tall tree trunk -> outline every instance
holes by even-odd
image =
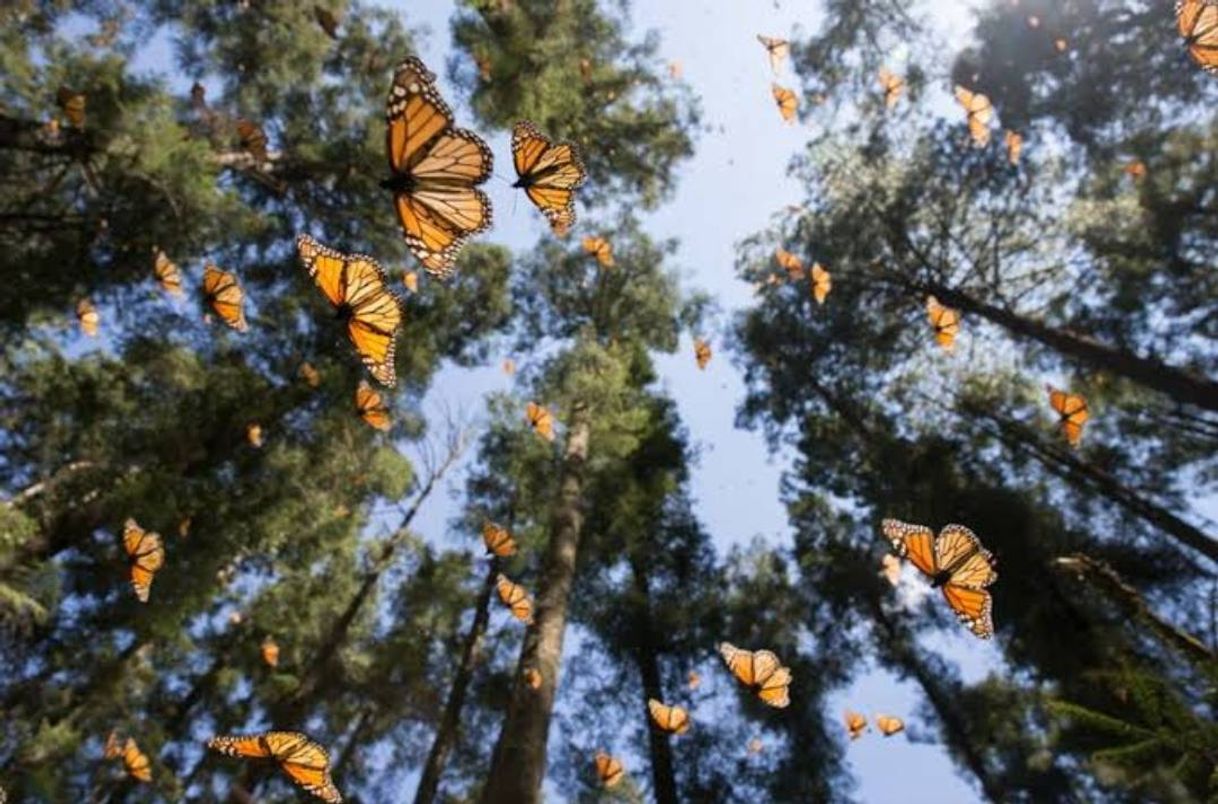
[[[1006,309],[992,305],[937,282],[911,283],[916,291],[933,295],[945,305],[979,316],[1015,334],[1033,339],[1067,356],[1161,392],[1180,402],[1195,405],[1206,410],[1218,410],[1218,382],[1157,360],[1142,357],[1042,323],[1019,315]]]
[[[635,554],[630,559],[634,589],[640,600],[636,626],[638,642],[635,652],[635,659],[642,683],[642,693],[640,707],[649,739],[649,744],[653,785],[656,804],[677,804],[678,800],[671,743],[668,736],[651,726],[649,709],[647,703],[649,698],[665,701],[658,658],[658,643],[651,613],[650,583],[645,564]]]
[[[430,804],[435,798],[446,761],[457,740],[461,714],[470,682],[479,659],[479,649],[489,622],[490,601],[499,567],[497,559],[492,559],[476,605],[474,618],[464,642],[461,658],[450,689],[441,721],[436,733],[417,788],[415,804]]]
[[[541,685],[536,691],[523,684],[514,685],[513,692],[494,752],[491,769],[481,799],[484,804],[537,804],[545,771],[547,737],[555,699],[569,599],[574,578],[582,524],[581,501],[590,434],[590,417],[586,405],[578,404],[573,409],[562,468],[559,497],[555,506],[549,541],[543,563],[534,622],[526,631],[520,659],[520,668],[535,668],[541,674]]]

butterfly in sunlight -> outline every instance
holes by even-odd
[[[117,733],[113,731],[108,735],[104,750],[104,756],[108,759],[114,759],[121,758],[125,769],[129,776],[141,782],[152,782],[151,762],[148,756],[141,751],[137,743],[133,738],[129,737],[120,743]]]
[[[573,142],[552,142],[530,121],[522,121],[515,124],[512,136],[512,156],[518,179],[512,186],[524,189],[528,197],[548,219],[553,230],[569,230],[575,221],[574,191],[586,181],[586,171]]]
[[[529,688],[535,690],[540,688],[542,681],[542,677],[540,673],[537,669],[531,667],[524,670],[523,679]]]
[[[248,327],[243,310],[245,295],[235,275],[222,270],[209,262],[205,267],[203,278],[203,293],[205,301],[224,323],[238,332],[246,332]]]
[[[594,760],[595,770],[602,785],[607,789],[615,786],[621,781],[625,774],[623,763],[618,759],[602,751],[597,751]]]
[[[814,263],[810,273],[811,279],[811,293],[818,304],[823,305],[824,302],[832,288],[831,274],[818,263]]]
[[[181,273],[177,265],[170,260],[163,250],[154,248],[154,260],[153,269],[154,277],[164,291],[175,298],[183,298],[183,289]]]
[[[387,131],[386,144],[391,176],[380,184],[393,193],[395,206],[408,248],[429,273],[441,278],[451,274],[457,256],[468,237],[488,229],[493,221],[490,199],[478,188],[493,172],[493,155],[486,143],[473,132],[453,127],[453,113],[435,86],[435,75],[415,56],[404,60],[396,69],[386,108]]]
[[[900,580],[902,566],[899,558],[891,554],[885,554],[881,562],[881,568],[879,575],[884,578],[890,585],[894,587],[898,585]]]
[[[344,800],[331,779],[329,755],[326,749],[303,733],[288,731],[269,731],[261,734],[218,736],[207,741],[207,747],[227,756],[271,761],[299,787],[328,804],[337,804]]]
[[[1195,62],[1207,72],[1213,74],[1218,74],[1218,4],[1210,0],[1177,0],[1175,10],[1179,32],[1185,40],[1189,53]]]
[[[348,337],[373,378],[386,387],[392,387],[396,384],[395,363],[395,339],[402,320],[402,313],[398,300],[388,288],[384,274],[379,264],[371,257],[359,254],[344,254],[321,244],[305,233],[297,237],[297,247],[300,259],[319,288],[335,309],[337,318],[346,325]]]
[[[1140,181],[1146,177],[1148,173],[1147,166],[1141,160],[1133,159],[1126,163],[1122,168],[1124,172],[1136,181]]]
[[[122,535],[124,549],[130,561],[130,583],[139,602],[146,603],[149,598],[151,585],[157,572],[163,567],[165,556],[160,535],[154,532],[147,532],[132,518],[127,518]]]
[[[960,329],[960,317],[958,311],[944,306],[933,296],[928,296],[926,304],[928,315],[933,329],[935,340],[942,349],[951,352],[954,348],[954,343]]]
[[[1007,150],[1008,160],[1011,165],[1018,165],[1021,156],[1023,145],[1023,137],[1015,131],[1007,130],[1004,135],[1004,139]]]
[[[80,130],[85,127],[86,107],[86,95],[81,92],[77,92],[65,86],[61,86],[57,92],[56,98],[60,107],[72,128]]]
[[[690,723],[688,713],[684,708],[675,705],[669,706],[651,697],[648,701],[648,708],[653,724],[662,731],[668,733],[682,734],[689,730]]]
[[[1069,43],[1067,39],[1063,37],[1054,38],[1054,47],[1059,53],[1063,53],[1067,51],[1069,47]]]
[[[261,448],[264,443],[264,437],[262,427],[257,423],[248,423],[246,433],[247,442],[254,448]]]
[[[320,372],[310,363],[306,361],[302,362],[298,370],[298,376],[308,385],[313,388],[317,388],[320,384],[321,380]]]
[[[513,555],[517,552],[517,546],[515,541],[507,530],[495,523],[489,521],[483,524],[482,534],[487,553],[499,557],[505,557]]]
[[[696,671],[692,670],[688,672],[687,680],[687,684],[690,690],[694,690],[698,689],[701,683],[701,677]]]
[[[1079,394],[1073,394],[1057,389],[1050,385],[1046,385],[1050,406],[1059,415],[1059,427],[1063,435],[1071,446],[1077,448],[1082,440],[1083,428],[1089,417],[1089,409],[1085,398]]]
[[[497,592],[502,602],[509,607],[513,616],[520,621],[526,624],[533,624],[533,600],[524,587],[511,581],[501,573],[496,576]]]
[[[94,304],[88,299],[81,299],[76,306],[76,314],[81,331],[86,335],[90,337],[96,337],[99,330],[100,320],[100,314]]]
[[[280,649],[277,643],[271,636],[267,636],[260,645],[260,649],[261,657],[264,663],[271,668],[276,668],[279,662]]]
[[[857,740],[864,732],[867,728],[867,720],[865,716],[857,712],[850,710],[846,710],[844,716],[845,727],[851,740]]]
[[[968,129],[973,142],[976,147],[985,147],[990,142],[990,132],[989,125],[993,116],[993,107],[989,98],[984,94],[972,91],[958,84],[955,88],[955,97],[965,111]]]
[[[255,122],[245,119],[239,119],[236,123],[236,131],[241,148],[253,157],[257,164],[261,165],[269,159],[267,150],[268,138],[263,128]]]
[[[775,253],[775,260],[778,262],[779,266],[787,271],[788,277],[791,281],[796,281],[803,278],[807,272],[801,259],[793,254],[781,248],[776,248]]]
[[[356,390],[355,399],[356,411],[363,421],[373,428],[383,431],[388,431],[391,427],[391,420],[389,409],[383,399],[381,394],[365,381],[361,380]]]
[[[695,338],[694,345],[694,353],[697,366],[703,371],[712,358],[712,350],[709,342],[701,338]]]
[[[555,438],[553,416],[548,409],[533,402],[529,402],[526,407],[526,420],[535,433],[546,441],[553,442]]]
[[[884,96],[886,108],[890,110],[895,107],[904,91],[905,87],[905,80],[900,76],[891,72],[886,67],[880,67],[878,77]]]
[[[787,123],[793,123],[797,114],[798,106],[798,99],[795,93],[791,89],[783,87],[775,83],[772,86],[772,94],[783,121]]]
[[[905,725],[902,719],[892,716],[877,714],[875,718],[876,725],[884,737],[889,737],[904,730]]]
[[[582,243],[582,247],[586,253],[595,257],[599,264],[604,267],[613,267],[615,263],[612,244],[604,238],[597,236],[583,237]]]
[[[789,41],[782,38],[772,37],[758,34],[757,38],[766,50],[769,59],[772,72],[778,73],[781,69],[790,52]]]
[[[789,705],[789,688],[792,678],[790,669],[782,665],[777,656],[769,650],[750,651],[738,648],[727,642],[719,644],[719,651],[730,672],[744,685],[755,689],[761,701],[772,707],[784,708]]]
[[[945,599],[960,621],[981,639],[989,638],[993,632],[991,595],[985,590],[997,580],[992,554],[983,548],[977,536],[966,527],[950,523],[941,530],[937,539],[930,528],[885,518],[882,523],[882,531],[899,557],[906,558],[930,580],[932,587],[941,588]]]
[[[418,273],[413,271],[409,271],[403,274],[403,284],[410,293],[418,293]]]
[[[504,374],[508,376],[512,376],[515,374],[517,367],[515,361],[510,358],[506,358],[502,361],[501,368]]]

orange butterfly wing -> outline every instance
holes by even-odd
[[[283,731],[272,731],[261,734],[216,737],[208,741],[208,747],[229,756],[260,759],[274,759],[282,771],[300,787],[328,804],[340,804],[343,798],[331,780],[328,754],[323,747],[302,733]]]
[[[150,588],[156,574],[164,565],[164,550],[159,533],[147,532],[136,523],[134,519],[128,518],[125,523],[123,534],[123,546],[130,560],[130,582],[139,602],[147,602],[150,595]]]
[[[696,363],[699,369],[705,369],[712,357],[712,352],[710,344],[706,341],[700,338],[695,340],[694,347]]]
[[[1176,7],[1177,22],[1180,35],[1185,38],[1190,55],[1207,72],[1218,73],[1218,6],[1208,0],[1178,0]]]
[[[100,315],[95,306],[87,299],[82,299],[77,303],[76,310],[76,314],[82,331],[88,336],[95,337],[99,331]]]
[[[784,122],[791,123],[794,121],[798,108],[798,99],[794,92],[788,88],[783,87],[775,83],[772,86],[772,94]]]
[[[1076,447],[1081,443],[1083,428],[1089,417],[1089,411],[1085,398],[1081,395],[1068,393],[1048,386],[1049,398],[1051,407],[1059,416],[1060,427],[1069,444]]]
[[[683,707],[666,705],[653,698],[648,700],[648,708],[653,723],[661,730],[667,733],[682,734],[689,730],[690,722],[687,711]]]
[[[533,402],[529,402],[526,407],[526,419],[537,434],[544,439],[551,442],[555,439],[553,417],[549,410]]]
[[[883,715],[877,715],[875,719],[876,725],[884,736],[887,737],[904,730],[904,724],[901,719],[893,716]]]
[[[847,709],[844,716],[845,725],[851,740],[855,740],[859,738],[867,728],[867,720],[862,714]]]
[[[884,535],[889,541],[896,555],[907,559],[926,575],[933,578],[937,571],[933,531],[923,526],[914,525],[893,519],[883,519],[881,528]]]
[[[155,254],[153,270],[155,278],[163,290],[175,297],[180,299],[183,295],[182,278],[178,266],[169,259],[165,252],[158,249]]]
[[[206,300],[216,314],[226,325],[239,332],[244,332],[248,330],[243,308],[245,295],[234,274],[222,270],[212,264],[208,264],[205,268],[203,279],[203,291]]]
[[[815,263],[811,270],[811,291],[814,298],[818,304],[823,304],[832,288],[831,274],[818,263]]]
[[[355,401],[357,411],[361,418],[373,428],[384,431],[388,431],[392,425],[388,408],[383,401],[380,393],[375,390],[365,381],[361,380],[356,391]]]
[[[555,232],[563,234],[575,223],[574,191],[585,182],[587,174],[578,152],[572,143],[565,142],[553,143],[530,121],[522,121],[514,125],[512,139],[513,162],[518,178],[515,187],[523,188],[529,198],[546,216]]]
[[[496,580],[497,591],[503,603],[508,606],[515,618],[526,624],[533,624],[533,601],[523,586],[514,583],[502,574],[498,574]]]
[[[148,756],[141,751],[133,738],[128,737],[122,751],[122,757],[125,769],[130,776],[142,782],[150,782],[152,778],[151,767],[151,762]]]
[[[493,522],[486,522],[483,527],[482,533],[487,552],[496,556],[503,557],[514,555],[517,550],[516,543],[507,530]]]
[[[933,296],[927,296],[927,312],[932,325],[936,342],[946,351],[951,351],[954,347],[954,342],[959,332],[960,317],[957,311],[944,306]]]
[[[598,752],[595,756],[594,763],[597,774],[604,787],[611,788],[618,784],[624,776],[624,767],[620,760],[603,752]]]

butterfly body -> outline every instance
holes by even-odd
[[[340,804],[344,798],[331,780],[329,755],[326,749],[303,733],[288,731],[271,731],[261,734],[225,736],[214,737],[206,743],[209,748],[228,756],[253,759],[270,760],[299,787],[328,804]]]
[[[518,178],[512,187],[524,190],[529,199],[546,217],[556,234],[565,235],[576,219],[574,208],[575,190],[585,182],[587,173],[577,150],[572,143],[551,141],[530,121],[522,121],[515,124],[512,135],[512,150],[513,162]]]

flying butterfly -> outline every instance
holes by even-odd
[[[696,338],[694,342],[694,353],[697,366],[700,370],[704,370],[712,358],[712,350],[709,342],[701,338]]]
[[[1124,172],[1136,181],[1140,181],[1146,177],[1148,173],[1148,169],[1144,162],[1138,159],[1133,159],[1126,163],[1122,168]]]
[[[785,123],[792,123],[795,119],[798,108],[798,99],[796,95],[792,90],[773,83],[772,86],[772,95],[782,118]]]
[[[668,733],[683,734],[689,729],[690,723],[688,713],[684,708],[675,705],[669,706],[651,697],[648,701],[648,708],[653,724],[662,731]]]
[[[225,736],[214,737],[207,742],[207,747],[228,756],[271,761],[299,787],[328,804],[338,804],[344,800],[331,779],[329,754],[323,747],[303,733],[288,731],[271,731],[260,734]]]
[[[946,351],[952,351],[960,328],[960,317],[958,311],[944,306],[932,295],[927,297],[926,303],[928,316],[932,325],[935,341]]]
[[[903,720],[898,717],[878,714],[875,718],[876,725],[884,737],[889,737],[904,730],[905,726]]]
[[[991,595],[985,589],[997,580],[992,554],[984,549],[973,532],[962,525],[948,524],[940,532],[937,539],[930,528],[885,518],[882,523],[882,531],[900,557],[906,558],[931,580],[932,587],[941,588],[945,599],[960,621],[981,639],[989,638],[993,632]]]
[[[153,269],[154,277],[163,290],[175,298],[182,298],[183,290],[181,273],[177,265],[170,260],[163,250],[154,247],[154,256]]]
[[[1082,395],[1067,393],[1047,384],[1046,389],[1049,395],[1049,401],[1051,408],[1059,415],[1059,426],[1062,433],[1072,447],[1079,447],[1083,433],[1083,428],[1089,417],[1089,410],[1086,400]]]
[[[574,144],[569,142],[552,142],[530,121],[520,121],[514,126],[512,137],[512,156],[518,179],[512,186],[524,189],[528,197],[545,215],[556,233],[568,231],[575,221],[574,191],[586,181],[586,171]]]
[[[766,50],[769,59],[772,72],[776,73],[780,71],[790,52],[790,48],[789,41],[785,39],[767,36],[758,34],[757,38]]]
[[[524,587],[511,581],[501,573],[496,576],[497,592],[502,602],[509,607],[513,616],[525,624],[533,624],[533,600]]]
[[[269,667],[274,668],[278,666],[280,654],[280,648],[277,643],[271,636],[267,636],[260,645],[260,652],[263,662]]]
[[[418,273],[413,271],[409,271],[403,274],[403,284],[410,293],[418,293]]]
[[[701,683],[701,678],[697,671],[691,670],[687,676],[687,684],[690,690],[697,690]]]
[[[750,651],[738,648],[727,642],[719,644],[719,651],[729,670],[742,684],[755,689],[760,699],[769,706],[783,709],[789,705],[789,688],[792,678],[790,669],[782,665],[777,656],[769,650]]]
[[[625,774],[623,763],[618,759],[609,755],[602,751],[597,751],[594,760],[595,770],[602,785],[607,789],[615,786],[621,781]]]
[[[526,420],[535,433],[546,441],[553,442],[555,438],[553,416],[548,409],[533,402],[529,402],[526,406]]]
[[[429,273],[442,278],[450,274],[455,260],[467,238],[491,227],[492,209],[488,197],[476,187],[491,177],[494,156],[485,142],[473,132],[453,127],[453,113],[435,86],[435,76],[416,56],[405,59],[396,69],[387,103],[387,152],[391,176],[380,184],[393,193],[395,207],[408,247]]]
[[[374,428],[383,431],[388,431],[391,427],[391,419],[388,406],[384,401],[381,394],[365,381],[361,380],[356,390],[355,401],[356,411],[366,424]]]
[[[531,689],[536,690],[540,688],[542,681],[542,677],[539,671],[535,668],[530,667],[525,669],[523,675],[523,679],[526,685]]]
[[[832,288],[831,274],[818,263],[814,263],[810,273],[811,277],[811,293],[818,304],[823,305],[824,302]]]
[[[805,276],[806,269],[802,261],[802,259],[780,247],[775,249],[775,259],[781,267],[787,271],[788,277],[791,281],[797,281]]]
[[[243,309],[245,295],[235,275],[222,270],[209,262],[205,267],[203,279],[203,293],[205,301],[223,322],[238,332],[246,332],[248,328]]]
[[[268,154],[267,150],[268,138],[263,128],[255,122],[247,119],[239,119],[236,123],[236,131],[241,148],[251,155],[260,166],[268,160]]]
[[[1023,137],[1015,131],[1007,130],[1004,135],[1004,139],[1007,150],[1008,160],[1011,165],[1018,165],[1021,156],[1023,144]]]
[[[586,253],[595,257],[599,264],[604,267],[611,267],[615,265],[612,245],[609,241],[602,237],[596,236],[590,236],[582,238],[582,247]]]
[[[125,523],[122,537],[124,549],[130,562],[130,582],[137,599],[144,604],[149,598],[151,585],[157,572],[163,567],[165,556],[160,534],[144,531],[133,518],[128,518]]]
[[[844,721],[849,737],[852,741],[858,739],[867,728],[867,720],[865,716],[857,712],[850,710],[846,710],[844,716]]]
[[[305,233],[297,237],[297,247],[300,259],[319,288],[335,309],[337,318],[346,325],[348,337],[371,375],[384,386],[392,387],[396,384],[395,363],[395,338],[401,323],[402,315],[398,300],[389,290],[381,267],[372,257],[359,254],[344,254],[321,244]]]
[[[965,111],[968,129],[973,142],[976,147],[985,147],[990,142],[990,132],[989,125],[993,116],[993,107],[989,98],[984,94],[972,91],[958,84],[955,88],[955,97]]]
[[[61,86],[57,92],[57,101],[71,127],[79,130],[84,128],[86,116],[86,95],[81,92],[77,92],[65,86]]]
[[[1175,10],[1179,32],[1184,39],[1189,52],[1194,61],[1210,74],[1218,74],[1218,4],[1212,0],[1177,0]]]
[[[308,385],[313,388],[319,387],[321,380],[320,372],[310,363],[306,361],[302,362],[298,370],[298,376]]]
[[[895,107],[904,91],[905,87],[905,80],[900,76],[891,72],[886,67],[881,67],[878,73],[878,77],[881,87],[884,92],[885,102],[886,108],[890,110]]]
[[[125,769],[129,776],[141,782],[151,782],[152,778],[151,767],[151,762],[148,756],[141,751],[136,741],[132,737],[127,737],[120,746],[117,734],[113,731],[108,735],[104,750],[104,756],[108,759],[114,759],[121,758]]]
[[[514,360],[510,358],[505,358],[502,362],[501,367],[504,374],[508,376],[514,375],[516,371],[516,364]]]
[[[264,435],[261,425],[257,423],[248,423],[246,433],[247,442],[254,448],[261,448],[264,443]]]
[[[94,304],[88,299],[80,299],[76,306],[76,314],[81,331],[86,335],[90,337],[96,337],[99,330],[100,320],[100,314]]]
[[[483,524],[482,534],[487,553],[500,557],[505,557],[513,555],[517,552],[517,546],[515,541],[506,529],[493,522],[488,522]]]

